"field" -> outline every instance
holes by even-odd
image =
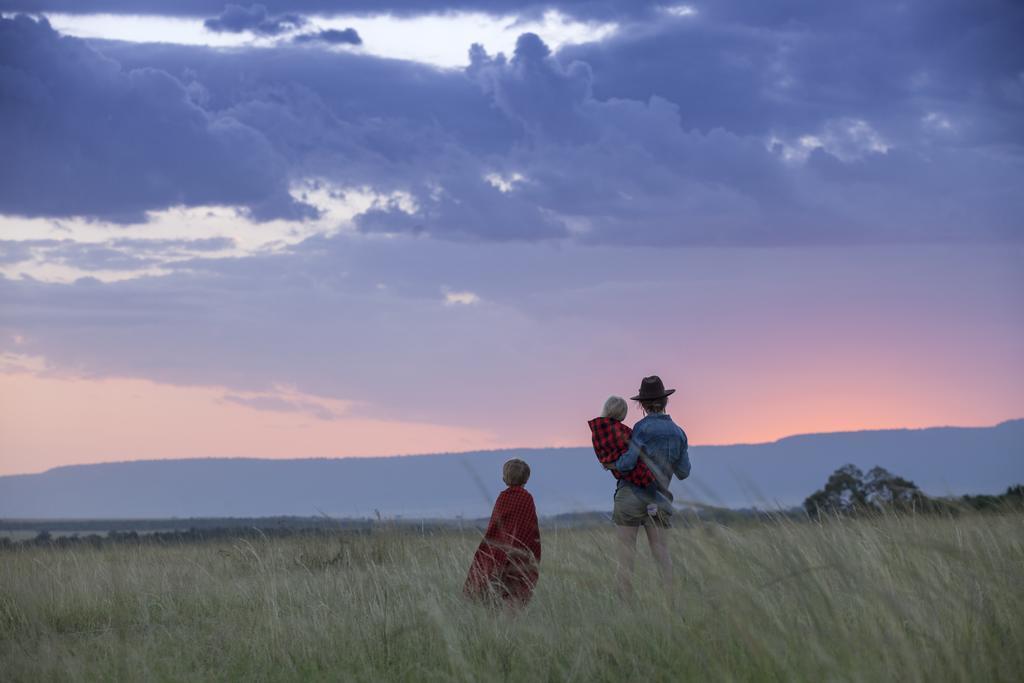
[[[647,550],[641,545],[634,601],[615,598],[612,534],[608,527],[545,532],[541,581],[531,606],[520,614],[494,613],[461,599],[460,588],[478,537],[474,532],[444,531],[421,535],[405,531],[165,545],[137,544],[65,548],[25,547],[0,553],[0,670],[5,681],[86,680],[377,680],[656,681],[666,680],[849,681],[1017,680],[1024,669],[1024,515],[894,516],[813,523],[782,520],[727,527],[702,521],[672,531],[676,581],[667,592],[657,585]]]

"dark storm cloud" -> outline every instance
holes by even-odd
[[[283,158],[310,177],[321,177],[343,186],[368,186],[385,193],[400,191],[415,195],[423,212],[413,218],[387,202],[376,206],[358,221],[363,230],[378,232],[422,232],[459,239],[525,240],[565,236],[565,228],[538,206],[512,194],[503,194],[484,179],[522,138],[521,125],[496,111],[493,101],[476,80],[463,73],[394,60],[286,48],[224,53],[198,48],[105,43],[99,48],[129,69],[149,65],[180,76],[204,106],[263,133]]]
[[[333,29],[320,30],[315,32],[301,34],[294,37],[292,41],[298,44],[321,43],[333,45],[345,44],[352,45],[361,45],[363,41],[356,30],[352,28],[347,28],[343,30]]]
[[[218,32],[240,33],[246,31],[269,36],[274,36],[300,28],[308,22],[301,15],[291,14],[270,15],[264,5],[256,4],[245,6],[234,4],[228,4],[218,16],[204,21],[204,27],[211,31]]]
[[[956,142],[1024,142],[1024,54],[1019,37],[1024,30],[1024,4],[1005,0],[919,0],[911,2],[820,3],[801,1],[770,3],[731,1],[698,4],[698,15],[634,27],[602,42],[566,47],[560,58],[588,62],[596,75],[593,92],[598,99],[664,97],[680,105],[683,125],[704,130],[720,127],[738,133],[805,132],[834,117],[864,117],[888,134],[920,142],[926,131],[920,120],[930,112],[941,111],[957,124]]]
[[[121,222],[144,220],[146,211],[177,205],[224,204],[243,206],[254,219],[286,218],[301,219],[314,213],[310,207],[297,204],[288,194],[288,168],[261,133],[229,116],[213,114],[197,105],[184,85],[165,71],[147,67],[128,69],[92,49],[84,41],[58,35],[46,21],[21,16],[0,21],[0,143],[5,161],[0,168],[0,212],[28,216],[89,216]]]
[[[588,65],[576,60],[564,66],[552,56],[549,48],[536,34],[526,33],[519,37],[511,60],[506,60],[503,54],[491,59],[479,44],[473,46],[470,53],[471,63],[467,73],[476,78],[506,116],[522,125],[524,130],[534,137],[555,141],[580,142],[588,137],[588,130],[579,128],[580,110],[591,98],[592,73]]]
[[[1024,200],[1018,190],[1024,174],[1024,57],[1014,38],[1024,26],[1022,8],[1005,2],[921,1],[892,6],[881,1],[847,6],[791,1],[780,10],[733,3],[698,7],[697,15],[629,23],[611,39],[552,52],[539,36],[524,33],[510,57],[474,48],[464,73],[360,55],[290,47],[225,51],[177,46],[92,42],[91,60],[102,60],[117,76],[154,79],[176,94],[158,113],[142,104],[120,109],[119,126],[100,136],[75,130],[52,143],[39,132],[32,139],[39,158],[23,153],[20,191],[0,192],[0,212],[29,213],[19,202],[60,215],[69,199],[41,179],[59,177],[66,165],[94,163],[96,179],[124,165],[125,186],[98,183],[100,190],[77,200],[80,214],[115,217],[132,200],[137,211],[178,203],[235,203],[263,217],[303,208],[281,200],[286,178],[318,178],[332,186],[372,188],[383,197],[355,221],[363,232],[416,234],[464,241],[570,239],[588,243],[679,244],[818,244],[1021,240]],[[173,154],[196,176],[174,175],[154,191],[137,165],[109,155],[106,146],[136,148],[137,119],[156,120],[184,140],[172,146],[148,140],[147,158]],[[95,77],[75,96],[87,102],[110,85]],[[34,91],[19,82],[10,87],[24,100]],[[58,44],[89,50],[81,41],[51,38]],[[267,214],[253,195],[275,197]],[[21,72],[45,69],[26,57]],[[67,162],[56,151],[84,150]],[[5,133],[16,150],[23,136]],[[5,106],[4,115],[32,109]]]
[[[369,167],[380,167],[378,174],[383,179],[400,170],[403,182],[424,169],[416,163],[434,161],[434,167],[441,167],[449,155],[504,155],[519,139],[518,126],[496,113],[491,102],[474,82],[458,71],[440,70],[426,65],[349,53],[281,47],[273,49],[219,51],[199,47],[104,42],[93,45],[127,69],[156,68],[179,77],[194,99],[208,111],[242,117],[248,125],[260,127],[279,152],[296,164],[303,159],[325,173],[329,169],[348,178],[370,173],[366,181],[377,182]],[[337,165],[339,154],[345,163]]]
[[[694,127],[690,112],[707,107],[726,108],[729,94],[709,97],[718,104],[706,105],[701,87],[673,94],[677,101],[661,97],[654,88],[637,98],[625,97],[615,87],[629,88],[629,77],[609,81],[601,69],[572,57],[587,49],[567,50],[554,59],[535,36],[523,35],[512,59],[491,58],[477,48],[468,71],[508,118],[520,124],[531,147],[518,149],[509,159],[527,179],[514,193],[550,210],[580,219],[588,228],[581,240],[663,243],[832,243],[1022,238],[1019,216],[1024,207],[1008,178],[1021,178],[1024,162],[1012,130],[1004,129],[1005,152],[993,155],[989,148],[969,145],[953,131],[929,131],[922,125],[933,108],[943,109],[934,97],[911,104],[912,95],[886,118],[875,107],[860,109],[848,103],[871,99],[867,87],[844,86],[838,73],[823,74],[821,83],[802,84],[810,92],[849,87],[851,91],[837,103],[822,95],[813,109],[802,104],[782,105],[794,118],[758,118],[758,103],[740,101],[732,123]],[[642,82],[649,72],[633,53],[652,41],[664,44],[661,35],[624,41],[624,53],[611,60],[628,65],[633,81]],[[709,68],[708,82],[728,81],[728,72],[713,68],[714,59],[660,55],[666,63]],[[786,149],[810,137],[821,140],[817,149]],[[771,87],[770,76],[759,75],[752,94]],[[786,144],[768,144],[775,134],[788,138]],[[794,154],[807,154],[807,162],[785,158]],[[690,31],[684,21],[668,31]],[[773,93],[762,95],[770,113]],[[706,52],[713,56],[718,48],[708,42]],[[1000,73],[983,75],[996,82]],[[595,95],[603,82],[604,98]]]

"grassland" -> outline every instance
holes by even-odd
[[[894,516],[817,523],[762,522],[732,528],[705,522],[673,530],[671,543],[678,576],[667,592],[657,584],[645,547],[640,550],[635,601],[625,603],[614,597],[612,532],[607,528],[546,532],[541,578],[533,603],[519,615],[491,612],[463,600],[459,591],[478,535],[455,531],[421,535],[399,532],[170,545],[14,549],[0,554],[0,674],[4,681],[87,680],[439,680],[593,681],[732,680],[742,681],[1018,680],[1024,664],[1024,514],[958,517]]]

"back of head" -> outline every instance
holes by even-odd
[[[639,401],[641,408],[645,415],[654,414],[659,414],[664,413],[667,407],[668,399],[669,398],[665,397],[664,398],[654,399],[646,401]]]
[[[526,484],[530,476],[530,467],[526,462],[520,459],[511,459],[504,463],[503,468],[503,480],[509,486],[522,486]]]
[[[621,422],[625,420],[628,410],[628,406],[624,398],[612,395],[608,398],[605,403],[602,411],[601,416],[613,419]]]

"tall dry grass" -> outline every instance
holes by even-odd
[[[640,550],[635,601],[625,604],[614,597],[613,537],[610,529],[546,532],[541,578],[533,603],[520,615],[495,614],[463,601],[459,590],[478,536],[457,532],[429,537],[387,532],[357,537],[305,538],[164,547],[147,545],[71,549],[25,549],[0,555],[0,678],[6,681],[85,680],[458,680],[627,680],[852,681],[1019,680],[1024,662],[1024,515],[993,515],[956,518],[897,516],[815,523],[769,522],[734,528],[705,523],[673,530],[671,545],[678,575],[667,593],[658,586],[645,548]]]

